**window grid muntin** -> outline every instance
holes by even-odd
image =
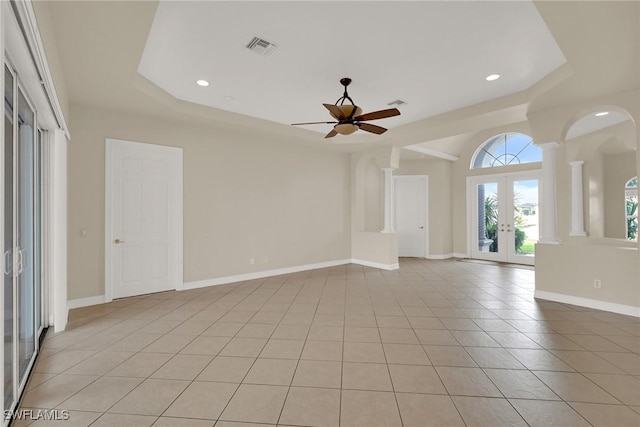
[[[472,169],[499,167],[517,164],[532,163],[539,162],[542,158],[542,151],[533,144],[532,138],[524,134],[516,133],[503,133],[495,136],[486,141],[480,148],[476,154],[472,163]],[[537,148],[533,154],[534,159],[523,159],[522,156],[524,152],[533,147]],[[522,141],[521,138],[526,138],[526,141]],[[515,146],[516,151],[512,149]]]

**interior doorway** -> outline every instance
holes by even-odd
[[[414,257],[425,258],[428,254],[428,175],[400,175],[394,177],[394,190],[395,228],[398,244],[398,257]]]
[[[531,171],[505,175],[490,175],[470,177],[468,184],[468,202],[470,206],[470,241],[472,258],[522,264],[535,265],[535,246],[539,237],[539,201],[540,175],[538,171]]]
[[[105,254],[105,300],[170,290],[181,289],[183,282],[183,249],[182,245],[183,223],[183,187],[182,148],[171,147],[126,141],[106,139],[106,173]]]

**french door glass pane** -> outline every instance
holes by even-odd
[[[516,254],[520,256],[534,256],[534,248],[539,236],[538,179],[520,180],[513,182],[513,194],[514,216],[513,220],[514,228],[515,250]]]
[[[478,228],[477,244],[479,252],[489,252],[494,253],[498,251],[498,184],[496,182],[479,184],[477,188],[478,218]]]
[[[35,350],[35,341],[34,308],[35,301],[34,282],[34,224],[34,128],[35,114],[27,102],[23,93],[19,89],[18,94],[18,195],[18,243],[20,249],[18,255],[18,323],[19,340],[18,345],[19,367],[19,375],[20,381],[24,376]]]
[[[14,159],[13,138],[13,107],[14,103],[13,94],[14,77],[5,66],[4,123],[4,197],[3,204],[4,226],[4,244],[3,248],[4,262],[3,282],[4,286],[4,341],[3,345],[4,351],[4,409],[9,409],[14,399],[13,392],[14,386],[13,379],[14,341],[13,269],[14,212],[13,193],[14,183],[13,174],[14,170],[13,163]]]

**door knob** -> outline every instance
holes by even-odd
[[[125,242],[119,239],[115,239],[114,242],[116,244],[118,244],[125,243]]]
[[[424,229],[424,226],[420,226],[420,227],[417,228],[419,229]]]

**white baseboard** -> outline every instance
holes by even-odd
[[[356,259],[351,259],[350,261],[351,263],[370,267],[377,268],[385,270],[395,270],[399,269],[399,263],[389,264],[385,264],[374,262]]]
[[[469,254],[463,253],[453,253],[453,257],[456,258],[462,258],[462,259],[466,258],[470,258]]]
[[[453,253],[448,253],[446,254],[430,254],[425,257],[427,259],[440,260],[449,259],[453,257],[454,256]]]
[[[343,259],[331,261],[277,269],[249,273],[191,282],[184,282],[182,289],[186,290],[232,283],[281,275],[323,268],[327,268],[352,263],[387,270],[395,270],[399,268],[399,263],[389,265],[361,260],[353,259]],[[97,296],[71,300],[67,302],[67,308],[71,309],[106,303],[104,294]]]
[[[612,312],[629,316],[640,317],[640,307],[626,305],[597,300],[550,292],[546,291],[536,290],[534,294],[535,298],[585,307],[595,309]]]
[[[190,282],[185,282],[183,286],[183,290],[195,289],[205,287],[232,283],[249,280],[257,279],[298,272],[316,269],[325,268],[341,265],[349,264],[353,260],[347,259],[339,260],[304,265],[270,270],[242,274],[198,281]]]
[[[101,304],[105,303],[105,295],[99,295],[97,296],[89,297],[71,300],[67,301],[67,308],[68,310],[72,309]]]

